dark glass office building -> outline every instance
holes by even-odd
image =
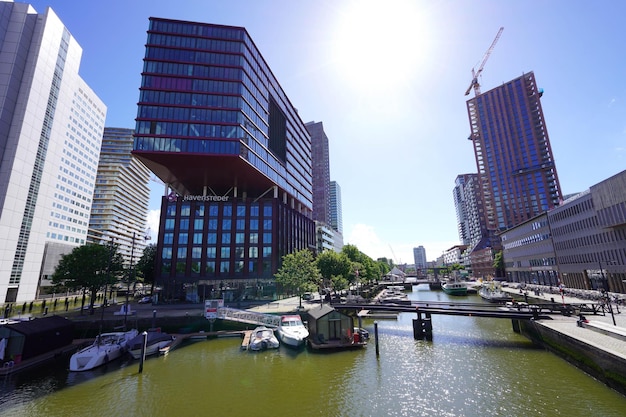
[[[558,205],[562,195],[540,100],[542,92],[537,86],[534,73],[530,72],[500,86],[467,101],[471,132],[469,139],[473,142],[480,186],[483,197],[487,228],[494,231],[503,231],[530,219]]]
[[[248,34],[245,28],[151,18],[142,75],[133,154],[146,164],[168,187],[163,198],[158,242],[157,285],[162,288],[161,299],[186,299],[192,301],[219,295],[232,300],[270,295],[273,291],[273,277],[284,255],[297,250],[315,248],[315,227],[312,217],[313,198],[312,190],[311,141],[305,126]]]

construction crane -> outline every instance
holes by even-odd
[[[479,67],[476,71],[472,67],[472,80],[470,85],[465,92],[465,96],[469,95],[473,87],[476,96],[481,95],[480,89],[480,85],[478,79],[482,72],[486,62],[499,39],[503,31],[504,27],[500,27],[500,28],[496,36],[491,45],[486,52]]]

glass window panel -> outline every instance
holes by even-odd
[[[180,245],[184,245],[188,243],[188,233],[180,233],[178,237],[178,244]]]
[[[214,273],[215,271],[215,262],[213,261],[207,261],[206,264],[206,270],[207,274]]]
[[[230,244],[231,242],[231,234],[229,233],[223,233],[222,236],[222,244]]]
[[[222,259],[229,258],[230,258],[230,247],[222,247],[220,251],[220,255]]]
[[[207,258],[216,258],[216,247],[208,247],[206,248]]]
[[[185,247],[179,247],[177,251],[177,258],[179,259],[183,259],[187,257],[187,248]]]
[[[202,248],[200,247],[192,247],[192,258],[195,259],[201,258],[202,254]]]
[[[207,236],[207,244],[216,244],[217,242],[217,233],[208,233]]]
[[[245,234],[243,233],[236,233],[235,236],[236,237],[235,242],[237,244],[244,244],[245,242]]]
[[[220,272],[223,273],[228,273],[229,271],[229,261],[223,261],[221,262],[220,263]]]

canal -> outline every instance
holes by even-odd
[[[376,357],[372,321],[363,322],[372,336],[370,345],[361,350],[319,354],[305,350],[295,351],[281,346],[278,350],[253,353],[239,350],[240,338],[228,338],[191,342],[176,349],[166,356],[147,359],[142,375],[138,373],[138,362],[126,360],[88,374],[70,374],[62,364],[3,378],[0,382],[0,416],[47,417],[73,415],[109,416],[273,416],[550,416],[625,416],[626,397],[622,396],[556,356],[532,345],[527,339],[513,332],[510,320],[447,316],[433,316],[433,341],[413,340],[412,325],[413,314],[403,313],[395,320],[379,320],[380,356]],[[449,296],[420,285],[413,287],[410,299],[448,301]],[[456,301],[480,302],[480,297],[451,297]]]

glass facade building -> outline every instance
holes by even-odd
[[[312,216],[313,207],[311,141],[305,126],[247,32],[245,28],[150,18],[135,133],[134,154],[168,186],[169,194],[163,197],[158,244],[157,283],[164,289],[160,297],[194,300],[220,294],[229,299],[270,295],[274,275],[284,255],[299,249],[315,250],[315,226]]]
[[[467,101],[467,105],[471,130],[470,139],[473,143],[480,184],[483,196],[486,223],[489,230],[502,231],[534,217],[558,205],[562,197],[554,159],[551,148],[540,100],[543,92],[537,87],[534,72],[522,76]]]

